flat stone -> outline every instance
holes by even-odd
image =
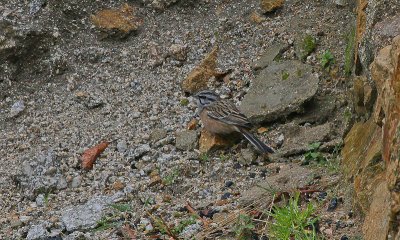
[[[113,200],[113,197],[105,196],[99,196],[90,200],[86,203],[82,205],[74,206],[68,208],[63,211],[61,218],[61,220],[65,227],[68,232],[79,230],[84,230],[91,229],[96,227],[98,221],[101,219],[103,211]]]
[[[28,232],[27,237],[26,239],[30,240],[34,240],[45,239],[47,237],[48,233],[48,232],[43,224],[38,224],[40,225],[34,225],[30,228]]]
[[[288,156],[301,154],[307,152],[309,149],[309,145],[316,142],[325,142],[330,140],[333,130],[332,123],[326,123],[324,124],[311,127],[304,126],[300,126],[296,124],[290,124],[286,125],[282,131],[284,134],[284,142],[282,147],[280,151],[281,156]]]
[[[277,57],[278,56],[283,53],[284,50],[288,47],[287,44],[281,43],[275,43],[267,49],[261,56],[259,59],[252,64],[252,69],[255,71],[257,71],[265,68],[271,64],[273,63],[273,62]]]
[[[176,135],[176,147],[181,150],[191,150],[197,148],[198,141],[196,140],[198,139],[197,132],[193,130],[182,130],[184,131],[177,132]]]
[[[299,61],[286,61],[282,63],[275,63],[262,70],[245,96],[240,107],[241,111],[255,123],[268,122],[285,117],[294,112],[301,112],[303,104],[315,95],[318,87],[319,80],[317,76],[313,74],[311,66],[304,64]]]

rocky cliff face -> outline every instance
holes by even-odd
[[[363,232],[365,239],[398,239],[400,232],[398,224],[398,219],[400,211],[399,168],[400,104],[400,17],[399,13],[400,7],[398,2],[394,0],[391,4],[370,0],[359,0],[358,5],[358,12],[356,38],[357,47],[355,56],[357,61],[356,72],[361,75],[354,82],[354,89],[355,109],[358,114],[365,113],[362,117],[369,116],[367,120],[356,123],[347,135],[342,153],[344,170],[350,182],[354,184],[355,193],[354,197],[356,203],[365,214],[365,220],[363,226]],[[358,111],[361,107],[364,111]],[[372,106],[368,109],[368,104]]]

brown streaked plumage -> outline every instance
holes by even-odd
[[[222,99],[215,93],[209,90],[199,91],[195,96],[197,99],[199,115],[202,122],[206,130],[214,134],[224,135],[235,132],[239,132],[262,153],[274,153],[273,149],[265,144],[248,131],[251,129],[252,125],[244,114],[243,115],[232,102],[228,100]]]

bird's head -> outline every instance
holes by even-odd
[[[195,94],[194,96],[197,100],[197,104],[200,109],[201,109],[207,106],[220,99],[219,95],[218,95],[214,92],[210,90],[202,90]]]

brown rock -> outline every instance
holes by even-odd
[[[113,189],[118,191],[123,189],[125,186],[126,185],[122,182],[118,180],[114,182],[112,186]]]
[[[232,139],[237,139],[236,137],[232,136],[223,137],[218,135],[214,135],[203,129],[201,132],[199,143],[199,149],[201,153],[208,153],[218,149],[223,149],[233,145],[234,140]]]
[[[107,9],[101,10],[91,16],[91,20],[96,27],[101,30],[104,34],[103,38],[111,36],[116,35],[121,38],[123,38],[133,31],[137,30],[139,26],[141,26],[143,22],[138,18],[134,16],[134,8],[127,4],[125,4],[118,9]]]
[[[205,89],[207,86],[208,80],[212,77],[218,74],[216,70],[215,71],[218,49],[218,47],[214,47],[212,51],[208,54],[202,62],[190,72],[186,79],[183,80],[182,84],[182,88],[184,92],[193,94],[200,90]]]
[[[282,6],[284,2],[284,0],[261,0],[260,6],[262,10],[266,13],[273,11]]]
[[[151,172],[150,176],[150,180],[149,187],[151,187],[162,183],[162,179],[157,171],[152,171],[154,172]]]
[[[198,121],[198,120],[194,118],[195,119],[193,119],[188,123],[187,128],[189,130],[193,130],[197,127]]]
[[[368,240],[379,239],[387,239],[390,234],[395,239],[400,238],[400,232],[397,227],[392,224],[397,222],[397,217],[400,212],[400,189],[399,185],[400,179],[400,150],[400,80],[400,35],[393,39],[392,44],[380,50],[371,66],[371,76],[376,85],[377,93],[373,116],[364,123],[360,122],[355,124],[346,137],[344,147],[342,151],[343,159],[342,163],[347,179],[354,179],[354,189],[355,201],[366,215],[363,227],[364,238]],[[366,100],[369,91],[364,88],[364,103],[372,100]]]

